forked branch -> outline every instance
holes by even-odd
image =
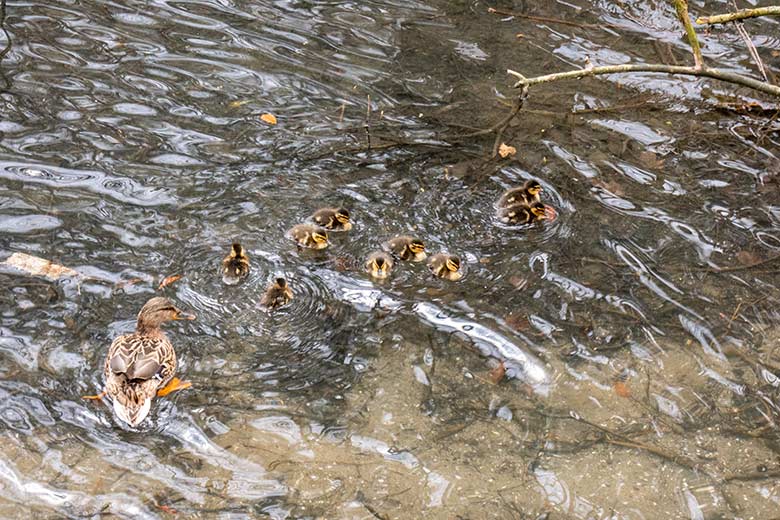
[[[712,68],[697,69],[696,67],[663,65],[659,64],[626,64],[620,65],[601,66],[528,78],[513,70],[506,71],[519,79],[513,87],[519,87],[570,79],[577,79],[590,76],[642,72],[648,72],[705,77],[745,86],[780,98],[780,87],[769,84],[753,78],[730,72]]]
[[[600,66],[594,67],[589,64],[583,69],[565,72],[549,74],[528,78],[518,72],[511,70],[506,71],[519,79],[513,87],[528,87],[536,84],[547,83],[570,79],[578,79],[590,76],[644,72],[703,77],[710,78],[747,87],[780,98],[780,87],[743,75],[715,68],[705,66],[697,36],[693,28],[688,11],[687,0],[672,0],[678,15],[685,29],[694,59],[694,66],[676,66],[660,64],[629,64]],[[722,23],[748,17],[775,14],[780,15],[780,7],[768,7],[741,11],[725,15],[698,19],[696,23]]]

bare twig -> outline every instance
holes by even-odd
[[[769,82],[764,63],[760,57],[757,50],[745,28],[743,22],[735,22],[737,30],[746,46],[764,81]]]
[[[497,131],[503,132],[506,127],[522,108],[524,101],[527,96],[527,89],[524,89],[515,101],[507,115],[489,128],[479,130],[466,134],[458,136],[459,139],[474,137],[490,134]],[[516,88],[521,85],[515,85]]]
[[[519,81],[515,83],[514,87],[527,86],[569,79],[577,79],[590,76],[609,74],[616,74],[640,72],[648,72],[705,77],[745,86],[780,98],[780,88],[746,76],[712,68],[697,69],[697,67],[675,66],[656,64],[624,64],[620,65],[601,66],[588,69],[583,69],[528,78],[513,70],[506,70],[509,74],[518,77]]]
[[[371,145],[370,122],[371,106],[371,102],[370,93],[367,96],[367,106],[365,124],[365,130],[367,142],[366,150],[371,150]]]
[[[521,109],[528,94],[528,89],[527,87],[522,90],[520,95],[516,99],[510,112],[499,124],[496,130],[496,135],[492,152],[492,157],[496,157],[501,143],[501,139],[504,131],[513,119]]]
[[[677,13],[678,17],[682,23],[685,29],[688,41],[691,47],[694,58],[695,69],[700,70],[704,68],[704,64],[700,46],[694,29],[690,19],[687,0],[673,0]]]
[[[705,17],[700,17],[696,19],[696,24],[720,24],[742,19],[766,16],[780,16],[780,6],[769,6],[767,7],[749,9],[744,9],[736,12],[716,15]]]
[[[611,24],[597,24],[579,23],[562,19],[536,16],[509,10],[499,8],[489,7],[487,11],[491,14],[496,14],[526,19],[543,23],[547,23],[564,25],[581,28],[596,28],[615,27]]]

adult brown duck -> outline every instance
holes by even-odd
[[[96,396],[84,396],[85,399],[100,399],[107,394],[112,399],[115,412],[121,420],[134,427],[141,423],[149,413],[153,399],[158,396],[162,397],[176,390],[190,387],[191,383],[183,382],[174,376],[177,364],[174,347],[160,327],[165,321],[182,320],[193,320],[196,316],[181,311],[168,298],[157,297],[150,299],[139,311],[135,333],[118,336],[110,345],[104,367],[104,373],[106,382],[105,391]]]

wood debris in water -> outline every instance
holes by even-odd
[[[33,276],[40,276],[50,280],[55,281],[64,277],[78,277],[82,275],[73,269],[52,262],[52,261],[23,253],[15,252],[1,264],[13,267]]]

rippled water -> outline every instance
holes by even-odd
[[[501,120],[515,95],[506,68],[539,74],[594,64],[637,62],[689,63],[688,51],[673,11],[663,2],[503,2],[496,7],[525,16],[492,13],[484,2],[341,2],[234,0],[8,1],[6,24],[14,43],[1,64],[0,260],[20,251],[78,270],[80,276],[52,281],[0,265],[0,516],[5,518],[118,517],[137,518],[539,518],[770,518],[780,507],[778,256],[780,252],[780,129],[776,102],[722,83],[651,75],[615,76],[537,86],[502,138],[519,152],[508,160],[488,160],[495,134],[468,136]],[[104,354],[113,336],[132,330],[139,306],[161,292],[198,315],[198,321],[167,327],[180,357],[179,375],[194,386],[157,401],[148,420],[134,431],[117,422],[110,407],[79,398],[101,390]],[[385,283],[373,283],[362,270],[363,257],[398,232],[417,232],[435,250],[457,253],[466,263],[467,277],[455,284],[431,279],[423,265],[403,265]],[[559,216],[554,222],[509,230],[494,220],[494,202],[502,189],[538,177]],[[322,205],[346,205],[355,216],[356,228],[321,254],[296,250],[284,232]],[[732,71],[753,74],[749,54],[732,28],[700,31],[706,59]],[[780,22],[766,18],[745,23],[774,81],[780,79]],[[253,261],[251,276],[239,286],[224,286],[217,267],[234,239],[244,243]],[[291,306],[269,314],[257,305],[267,282],[282,274],[296,292]],[[730,10],[727,2],[690,3],[694,15]],[[184,277],[158,292],[160,280],[175,273]],[[259,119],[264,112],[277,116],[277,126]]]

